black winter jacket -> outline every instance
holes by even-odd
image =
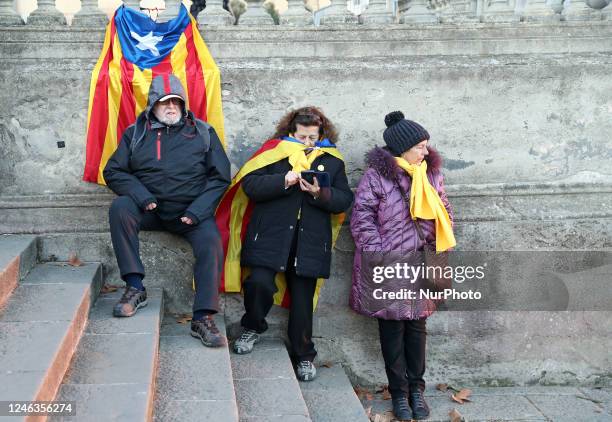
[[[164,220],[170,220],[184,216],[191,218],[196,224],[200,221],[213,216],[218,203],[231,180],[229,161],[214,128],[200,121],[198,125],[207,129],[207,133],[202,134],[196,127],[195,120],[190,112],[187,119],[183,118],[179,124],[172,126],[166,126],[153,119],[138,119],[136,124],[127,128],[120,141],[118,148],[108,161],[103,173],[106,183],[116,194],[129,196],[143,209],[150,203],[157,203],[156,213]],[[135,131],[145,130],[144,135],[132,148]],[[146,125],[143,129],[138,125]]]
[[[295,263],[296,273],[301,276],[315,278],[328,278],[330,273],[332,235],[331,228],[331,215],[343,212],[349,208],[354,196],[348,185],[344,162],[328,154],[324,154],[314,160],[311,168],[316,169],[321,167],[330,174],[331,194],[325,201],[322,197],[315,199],[309,194],[300,190],[299,183],[285,190],[285,174],[293,168],[287,159],[271,164],[244,177],[242,184],[245,193],[255,204],[248,226],[241,254],[241,266],[262,266],[281,272],[285,271],[295,230],[299,228]],[[298,213],[301,207],[301,217],[298,225]]]

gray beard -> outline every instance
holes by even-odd
[[[177,124],[181,119],[182,117],[182,113],[179,113],[175,119],[166,118],[165,116],[161,116],[155,115],[155,116],[159,122],[165,125],[170,126]]]

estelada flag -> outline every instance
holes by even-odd
[[[278,139],[267,140],[263,145],[242,167],[234,177],[228,189],[222,198],[217,208],[215,216],[217,225],[221,234],[225,259],[221,281],[220,292],[241,292],[242,282],[248,275],[248,269],[240,267],[240,254],[254,205],[244,191],[241,184],[244,177],[254,171],[284,159],[297,151],[306,149],[305,144]],[[275,279],[278,290],[274,296],[274,304],[288,308],[290,303],[290,298],[283,273],[278,273]],[[345,217],[345,213],[331,214],[332,238],[332,248],[335,243]],[[344,161],[342,156],[335,146],[319,148],[324,152]],[[313,304],[314,309],[317,304],[320,290],[323,285],[324,279],[318,279]]]
[[[187,94],[187,106],[196,117],[211,124],[224,145],[224,128],[221,98],[220,72],[198,30],[196,21],[181,3],[179,15],[168,22],[156,23],[144,14],[124,6],[119,7],[107,26],[102,52],[93,71],[90,88],[87,128],[86,160],[83,180],[91,182],[105,184],[102,173],[107,161],[115,150],[124,131],[146,107],[149,89],[153,78],[162,74],[173,74],[179,78]]]

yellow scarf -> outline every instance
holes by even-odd
[[[315,159],[325,152],[318,148],[313,150],[307,155],[305,152],[306,146],[304,145],[305,150],[299,150],[291,154],[288,158],[289,162],[292,166],[292,171],[299,173],[302,171],[310,170],[310,168]]]
[[[418,218],[435,220],[436,246],[436,251],[439,252],[445,251],[455,246],[456,242],[453,231],[449,215],[436,190],[430,183],[426,173],[427,167],[426,160],[419,165],[413,165],[409,163],[401,157],[396,157],[396,161],[399,167],[403,169],[409,174],[412,179],[410,198],[410,211],[411,217],[415,220]]]

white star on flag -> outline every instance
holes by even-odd
[[[133,31],[131,31],[131,36],[139,42],[136,47],[142,50],[149,50],[155,57],[160,55],[158,50],[156,47],[157,44],[163,40],[163,36],[154,36],[152,31],[145,35],[141,36]]]

